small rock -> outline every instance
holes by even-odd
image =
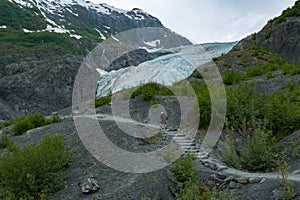
[[[229,186],[230,189],[236,189],[237,187],[237,183],[233,181],[230,181]]]
[[[223,166],[221,165],[216,167],[218,168],[215,170],[220,171],[221,171],[225,169],[229,169],[228,168],[227,166]]]
[[[84,184],[79,184],[80,187],[81,185],[81,189],[83,193],[83,194],[90,195],[88,194],[92,194],[96,192],[100,189],[100,187],[98,183],[95,179],[91,177],[92,178],[88,178],[87,182],[83,183]]]
[[[261,183],[263,183],[267,180],[264,178],[262,178],[260,182]]]
[[[246,184],[248,183],[248,178],[246,177],[240,177],[237,181],[239,182],[237,183]]]
[[[260,183],[262,179],[263,178],[257,177],[253,178],[250,178],[249,181],[252,185],[253,184]]]

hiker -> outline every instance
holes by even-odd
[[[160,128],[165,128],[163,129],[167,128],[167,127],[166,123],[168,118],[164,112],[161,112],[160,119]]]

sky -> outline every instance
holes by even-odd
[[[283,10],[294,5],[295,0],[90,0],[95,3],[106,3],[117,8],[128,10],[135,8],[139,8],[156,17],[162,22],[164,26],[189,39],[195,43],[218,42],[227,42],[240,40],[249,35],[262,29],[263,27],[268,21],[276,16],[280,15]]]

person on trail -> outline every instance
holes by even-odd
[[[168,118],[166,114],[163,112],[161,112],[160,119],[160,128],[165,128],[163,129],[167,128],[167,127],[166,123]]]

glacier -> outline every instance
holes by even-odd
[[[103,96],[107,96],[111,92],[116,93],[122,90],[138,86],[145,83],[154,82],[161,84],[165,86],[170,86],[175,83],[185,79],[193,73],[195,69],[206,63],[210,62],[213,58],[229,52],[238,42],[233,42],[229,43],[212,43],[183,46],[171,49],[172,54],[168,54],[157,58],[153,60],[147,61],[138,65],[108,72],[101,69],[96,69],[100,75],[100,79],[97,84],[96,96],[100,97]]]

